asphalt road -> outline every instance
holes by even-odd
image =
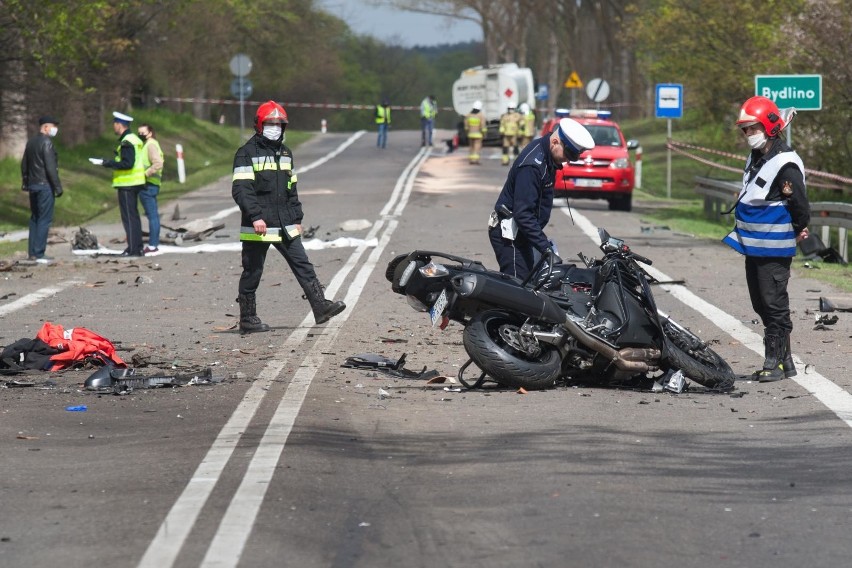
[[[172,220],[175,203],[161,204],[164,226],[222,222],[226,226],[200,243],[186,242],[159,255],[135,260],[73,255],[68,244],[50,245],[56,264],[0,273],[0,345],[34,336],[45,321],[90,329],[112,340],[141,376],[211,370],[222,382],[111,395],[81,389],[91,370],[25,375],[36,386],[0,389],[0,567],[173,566],[415,567],[419,566],[832,567],[849,565],[852,510],[852,376],[849,372],[852,328],[848,314],[824,330],[813,330],[819,296],[835,292],[800,268],[790,286],[794,315],[793,346],[801,376],[765,386],[742,380],[733,394],[709,394],[697,389],[678,394],[572,385],[526,394],[495,388],[456,392],[455,385],[427,385],[421,380],[341,367],[347,356],[364,353],[406,358],[405,368],[453,378],[466,360],[457,323],[440,332],[389,289],[384,267],[393,256],[418,248],[452,252],[496,267],[484,227],[507,170],[489,148],[480,167],[468,166],[464,151],[446,154],[441,146],[424,152],[417,132],[392,132],[386,151],[374,148],[375,135],[325,134],[295,152],[306,226],[319,227],[309,254],[330,296],[347,301],[348,310],[324,326],[317,326],[283,258],[271,252],[258,296],[259,314],[274,330],[244,337],[237,332],[238,226],[228,176],[177,203],[181,219]],[[642,214],[657,205],[638,201],[632,213],[609,212],[604,202],[578,201],[554,211],[549,231],[566,259],[597,253],[593,227],[602,226],[652,260],[664,279],[685,283],[655,289],[660,307],[704,338],[743,375],[762,362],[760,336],[745,290],[742,260],[726,247],[646,222]],[[121,250],[119,226],[90,227],[104,245]]]

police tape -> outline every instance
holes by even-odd
[[[279,101],[280,105],[286,108],[299,108],[320,109],[343,110],[371,110],[375,109],[375,105],[337,103],[325,103],[283,102]],[[196,104],[209,104],[240,105],[240,100],[228,99],[190,98],[170,97],[155,97],[155,102],[174,102]],[[401,105],[390,105],[391,110],[404,110],[419,111],[421,106]],[[242,103],[249,106],[253,105],[257,106],[262,105],[264,101],[243,100]],[[439,110],[448,111],[453,111],[453,107],[439,107]]]
[[[710,154],[726,157],[744,162],[747,157],[728,152],[706,148],[686,143],[670,140],[666,145],[667,148],[677,153],[704,164],[728,171],[741,173],[743,169],[724,165],[698,156],[685,150],[686,149],[695,150]],[[852,178],[845,177],[839,175],[806,168],[805,173],[809,175],[833,181],[842,184],[852,184]],[[811,184],[822,187],[838,187],[822,184]]]

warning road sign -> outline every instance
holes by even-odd
[[[565,87],[570,89],[574,88],[578,89],[583,88],[583,84],[578,75],[576,71],[573,71],[565,82],[564,85]]]

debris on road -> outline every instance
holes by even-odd
[[[431,379],[436,377],[440,374],[434,370],[427,371],[426,365],[418,372],[404,368],[406,353],[396,360],[390,359],[382,355],[371,353],[363,353],[347,357],[341,367],[348,368],[377,370],[395,377],[413,379]]]

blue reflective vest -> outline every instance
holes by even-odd
[[[741,254],[760,257],[794,257],[796,253],[796,233],[792,223],[792,218],[784,200],[772,201],[765,200],[776,177],[782,168],[791,163],[797,166],[802,173],[804,180],[804,165],[799,156],[793,151],[779,153],[766,162],[755,175],[750,173],[751,155],[747,161],[743,178],[743,188],[739,195],[735,210],[736,223],[734,228],[722,241]]]

